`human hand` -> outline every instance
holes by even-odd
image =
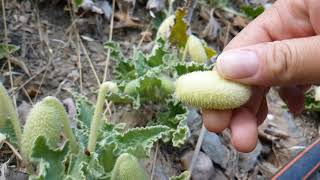
[[[237,109],[230,111],[202,110],[203,116],[204,124],[209,131],[220,132],[226,128],[230,128],[232,133],[232,143],[237,150],[243,152],[250,152],[256,147],[258,136],[257,128],[264,120],[268,112],[267,102],[265,96],[271,86],[280,86],[279,94],[286,103],[290,111],[296,114],[301,113],[304,108],[304,92],[309,84],[320,84],[320,21],[318,20],[320,16],[320,2],[317,0],[277,0],[274,5],[254,20],[237,35],[227,46],[222,54],[218,57],[216,67],[218,71],[224,78],[243,83],[253,85],[253,93],[251,99],[244,105]]]

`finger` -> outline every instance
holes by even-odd
[[[266,118],[268,113],[268,108],[266,98],[263,98],[262,102],[256,115],[257,121],[258,126],[262,124]]]
[[[276,40],[281,40],[294,38],[301,37],[305,37],[315,35],[315,30],[320,29],[320,26],[318,29],[318,18],[320,14],[318,8],[311,8],[306,5],[312,4],[306,1],[296,0],[279,0],[274,3],[274,5],[259,16],[248,25],[227,45],[226,50],[252,45],[264,42],[270,42]],[[312,3],[319,5],[318,1],[317,3]],[[309,16],[309,12],[311,16],[311,17]],[[309,17],[312,19],[310,21]],[[308,10],[311,9],[312,11]]]
[[[257,124],[257,120],[256,118],[248,109],[244,108],[240,108],[240,109],[235,110],[232,117],[230,126],[232,134],[232,142],[234,146],[238,151],[243,152],[251,152],[256,146],[258,138]]]
[[[214,132],[218,133],[221,132],[229,126],[230,121],[232,113],[232,111],[230,110],[223,111],[215,110],[209,110],[203,109],[202,112],[202,116],[204,125],[208,131]]]
[[[278,85],[301,84],[315,84],[320,83],[320,74],[319,70],[320,64],[319,58],[320,56],[320,52],[318,48],[320,45],[320,36],[313,36],[311,37],[304,38],[285,40],[259,44],[235,50],[229,50],[223,53],[218,58],[216,67],[221,75],[228,79],[232,79],[239,82],[255,85],[264,85],[269,86]]]
[[[256,114],[258,111],[261,103],[265,95],[265,87],[253,87],[252,90],[252,94],[249,100],[243,107],[245,107],[251,111],[253,113],[251,114]]]
[[[288,86],[284,87],[281,87],[279,90],[279,94],[280,96],[286,104],[287,104],[290,111],[295,114],[299,114],[303,112],[305,106],[304,99],[304,93],[302,89],[296,86]]]

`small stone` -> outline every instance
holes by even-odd
[[[195,164],[196,165],[194,165],[191,178],[193,179],[191,180],[208,180],[212,177],[213,177],[215,173],[214,174],[215,170],[213,164],[211,160],[205,153],[201,152],[200,151]],[[194,152],[195,151],[190,151],[186,153],[185,153],[181,159],[181,162],[184,169],[185,170],[189,168],[191,163]]]
[[[195,108],[190,108],[189,111],[187,118],[187,124],[191,132],[193,132],[201,129],[202,121],[201,115],[199,114]]]
[[[202,145],[202,149],[210,158],[213,162],[221,166],[221,167],[225,169],[227,168],[227,164],[230,158],[230,153],[226,146],[222,144],[220,140],[218,135],[212,132],[210,132],[206,130],[203,141]]]

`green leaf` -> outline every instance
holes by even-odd
[[[184,74],[189,73],[196,71],[203,71],[212,69],[212,67],[207,65],[194,62],[182,62],[180,63],[179,63],[175,65],[175,69],[176,71],[178,76],[180,76]]]
[[[178,176],[171,177],[170,180],[189,180],[191,176],[191,173],[189,171],[185,171]]]
[[[5,126],[1,128],[0,129],[0,133],[4,134],[9,140],[10,143],[15,145],[16,147],[18,144],[18,142],[17,137],[12,124],[10,120],[11,119],[7,119],[5,123]]]
[[[88,100],[85,96],[78,94],[75,95],[75,96],[77,113],[76,117],[79,124],[83,127],[84,127],[89,130],[90,128],[91,121],[93,117],[94,111],[94,107],[93,103]]]
[[[173,99],[167,101],[167,106],[163,111],[158,113],[154,124],[166,126],[170,128],[170,133],[167,134],[167,136],[166,141],[167,141],[171,140],[173,145],[173,146],[178,147],[184,144],[187,138],[189,131],[189,129],[187,125],[187,117],[188,111],[186,107],[182,103],[177,101]]]
[[[105,173],[103,168],[100,164],[95,153],[93,153],[90,155],[85,155],[84,153],[80,152],[80,153],[76,155],[72,155],[71,158],[67,173],[66,179],[75,180],[89,180],[108,179],[109,176],[110,178],[110,173]]]
[[[163,11],[159,11],[161,12],[158,12],[155,14],[155,18],[152,19],[152,25],[157,29],[160,27],[161,23],[165,20],[167,16],[166,13],[163,12]]]
[[[74,129],[75,133],[76,136],[82,148],[84,148],[87,146],[89,134],[90,126],[93,117],[94,111],[94,107],[93,103],[88,100],[85,96],[78,94],[74,94],[75,99],[76,103],[77,114],[76,116],[77,124],[77,128]]]
[[[262,13],[264,12],[264,7],[262,6],[257,7],[249,6],[244,6],[242,9],[248,18],[253,19],[254,19]]]
[[[174,26],[172,28],[171,33],[169,38],[171,43],[176,45],[180,48],[184,48],[188,39],[188,35],[187,33],[189,26],[185,20],[184,18],[185,18],[187,14],[187,10],[185,9],[181,9],[181,8],[176,11],[176,18]]]
[[[149,156],[152,147],[155,142],[159,140],[163,137],[169,132],[170,128],[160,125],[154,125],[156,126],[141,127],[129,129],[129,130],[123,133],[121,130],[117,130],[114,128],[108,129],[104,129],[103,138],[99,143],[97,153],[98,151],[100,161],[103,161],[103,155],[106,151],[106,149],[113,150],[114,157],[107,157],[112,159],[118,156],[123,153],[129,153],[134,155],[139,158],[144,158]],[[108,167],[110,168],[110,164]]]
[[[169,53],[166,49],[165,45],[165,41],[161,38],[160,37],[157,41],[153,51],[149,56],[147,61],[148,65],[152,67],[159,66],[164,64],[164,59],[165,55]]]
[[[132,60],[129,60],[124,57],[121,51],[120,45],[117,43],[113,42],[109,42],[105,44],[105,48],[107,48],[111,49],[111,58],[115,61],[116,61],[115,71],[115,75],[118,81],[119,80],[131,80],[136,78],[137,76],[135,68],[135,66]]]
[[[137,50],[136,49],[134,53],[134,57],[135,71],[136,71],[138,76],[141,76],[145,74],[148,70],[149,69],[150,69],[146,61],[147,61],[146,57],[144,55],[141,51]]]
[[[20,49],[19,47],[12,44],[0,44],[0,59],[1,59],[10,54],[11,54]]]
[[[151,149],[153,146],[153,144],[167,134],[169,130],[169,128],[165,126],[158,125],[156,126],[150,126],[143,128],[134,128],[127,131],[127,132],[116,137],[115,142],[117,145],[117,154],[121,154],[127,152],[134,155],[139,158],[149,157]]]
[[[320,101],[316,101],[313,94],[311,93],[307,93],[305,96],[305,106],[306,110],[320,112]]]
[[[83,2],[83,0],[74,0],[74,5],[75,3],[76,7],[79,7]]]
[[[64,178],[65,167],[64,163],[68,154],[70,153],[69,143],[67,143],[60,149],[54,149],[56,150],[51,149],[47,143],[45,138],[43,136],[39,136],[36,140],[33,149],[31,157],[31,161],[39,164],[39,173],[38,175],[33,177],[35,179],[57,180],[60,180]]]

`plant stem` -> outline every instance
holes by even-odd
[[[116,91],[116,89],[117,89],[115,84],[111,82],[105,82],[100,85],[97,101],[93,117],[91,124],[89,138],[88,146],[88,150],[89,152],[93,152],[95,151],[97,136],[99,132],[99,128],[102,121],[103,109],[104,106],[106,93],[110,91]]]

